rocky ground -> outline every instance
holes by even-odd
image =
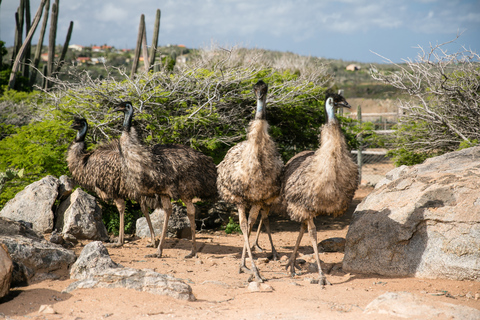
[[[182,239],[168,239],[163,259],[145,258],[145,255],[153,253],[154,249],[146,247],[148,240],[132,239],[123,248],[108,248],[111,258],[124,266],[141,269],[147,268],[182,279],[192,287],[196,301],[183,301],[169,297],[126,289],[78,289],[68,293],[62,292],[72,281],[67,274],[58,274],[25,287],[12,288],[10,295],[0,300],[0,319],[163,319],[168,318],[191,319],[359,319],[401,319],[408,315],[415,319],[462,319],[458,314],[463,310],[480,309],[480,282],[407,278],[388,278],[370,274],[348,274],[341,269],[343,253],[321,253],[323,266],[332,285],[324,288],[310,282],[317,277],[310,264],[313,260],[309,237],[304,237],[300,249],[300,259],[305,260],[301,274],[293,278],[285,270],[286,260],[295,243],[300,224],[285,220],[272,220],[273,239],[281,257],[280,261],[268,261],[268,252],[257,254],[257,264],[261,273],[268,281],[258,286],[247,283],[248,275],[237,273],[243,240],[242,236],[237,234],[227,234],[223,231],[200,233],[197,238],[200,248],[199,257],[194,259],[184,259],[190,248],[190,241]],[[336,237],[345,237],[354,207],[372,190],[363,188],[357,191],[353,204],[347,214],[338,219],[322,218],[317,219],[318,240]],[[367,307],[376,298],[388,292],[406,292],[414,294],[407,304],[397,308]],[[261,234],[260,246],[269,249],[267,235]],[[86,242],[74,248],[78,256]]]

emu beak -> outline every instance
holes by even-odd
[[[124,107],[122,105],[118,105],[114,108],[116,109],[114,109],[110,112],[108,113],[121,112],[119,111],[124,112]]]
[[[338,104],[340,105],[338,106],[348,108],[350,109],[352,107],[347,103],[349,102],[345,101]]]

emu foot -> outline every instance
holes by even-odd
[[[285,268],[287,271],[290,270],[290,273],[293,278],[296,275],[300,275],[303,273],[299,272],[298,274],[295,270],[296,269],[301,270],[301,267],[296,263],[296,259],[292,261],[290,261],[290,259]]]
[[[198,256],[196,252],[192,251],[192,252],[185,256],[184,258],[188,259],[193,258],[198,258]]]
[[[269,260],[278,261],[279,259],[278,253],[276,251],[272,251],[271,255],[270,255],[267,257]]]
[[[318,282],[321,286],[332,285],[326,278],[325,276],[320,276],[319,278],[319,282]]]
[[[154,248],[158,247],[159,241],[160,240],[155,240],[155,242],[154,243],[150,242],[145,246],[148,248]]]
[[[251,250],[254,251],[263,252],[266,251],[262,248],[256,243],[252,246]]]
[[[239,269],[239,273],[245,273],[250,274],[250,277],[248,278],[248,282],[250,282],[254,281],[262,283],[263,282],[267,279],[260,275],[258,269],[256,269],[252,270],[246,267],[241,265]]]

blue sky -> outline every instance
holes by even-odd
[[[75,23],[70,44],[91,45],[109,44],[119,48],[135,48],[140,14],[145,14],[147,30],[147,43],[151,43],[156,8],[162,9],[159,44],[183,44],[190,48],[208,47],[213,43],[222,47],[237,46],[292,52],[304,55],[363,62],[385,62],[375,52],[395,62],[400,62],[404,59],[415,59],[420,51],[417,47],[429,48],[430,44],[438,44],[454,39],[457,33],[463,33],[457,41],[446,48],[451,52],[458,51],[462,45],[480,53],[480,0],[389,0],[380,1],[364,0],[343,0],[339,1],[317,0],[202,0],[134,0],[60,0],[59,21],[56,43],[63,44],[70,20]],[[18,6],[19,0],[3,0],[0,6],[0,38],[9,46],[13,45],[14,29],[14,13]],[[32,19],[41,0],[31,0]],[[39,34],[35,34],[33,43],[37,42]]]

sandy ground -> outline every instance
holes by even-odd
[[[343,253],[321,253],[322,265],[332,286],[324,287],[309,282],[316,278],[318,273],[303,269],[302,274],[292,278],[285,270],[286,259],[293,248],[300,224],[278,219],[271,222],[275,245],[282,259],[278,261],[267,261],[268,252],[255,254],[258,258],[257,264],[262,275],[268,279],[262,291],[257,292],[249,290],[246,273],[239,274],[238,269],[243,239],[239,234],[228,235],[221,231],[199,233],[197,239],[201,250],[198,258],[184,259],[190,248],[189,240],[182,239],[168,239],[163,259],[145,258],[146,254],[153,253],[154,249],[146,247],[147,240],[131,240],[123,248],[108,248],[112,260],[125,266],[142,269],[147,268],[182,279],[192,287],[196,301],[183,301],[168,297],[126,289],[79,289],[68,294],[62,292],[72,281],[64,273],[59,279],[37,282],[26,287],[12,288],[10,295],[0,301],[0,319],[164,319],[168,318],[191,319],[400,319],[395,317],[378,314],[364,314],[363,309],[374,299],[384,293],[405,291],[413,293],[429,304],[451,303],[480,309],[480,300],[474,300],[475,294],[480,294],[480,282],[402,278],[387,278],[376,275],[347,274],[341,268]],[[357,193],[351,208],[343,217],[335,219],[317,218],[318,241],[333,237],[345,237],[353,209],[371,189],[362,188]],[[300,248],[300,258],[307,261],[306,266],[313,260],[309,237],[305,235]],[[260,236],[260,246],[270,249],[266,234]],[[39,312],[42,305],[50,305],[55,313]],[[81,252],[85,242],[75,248],[77,255]]]

